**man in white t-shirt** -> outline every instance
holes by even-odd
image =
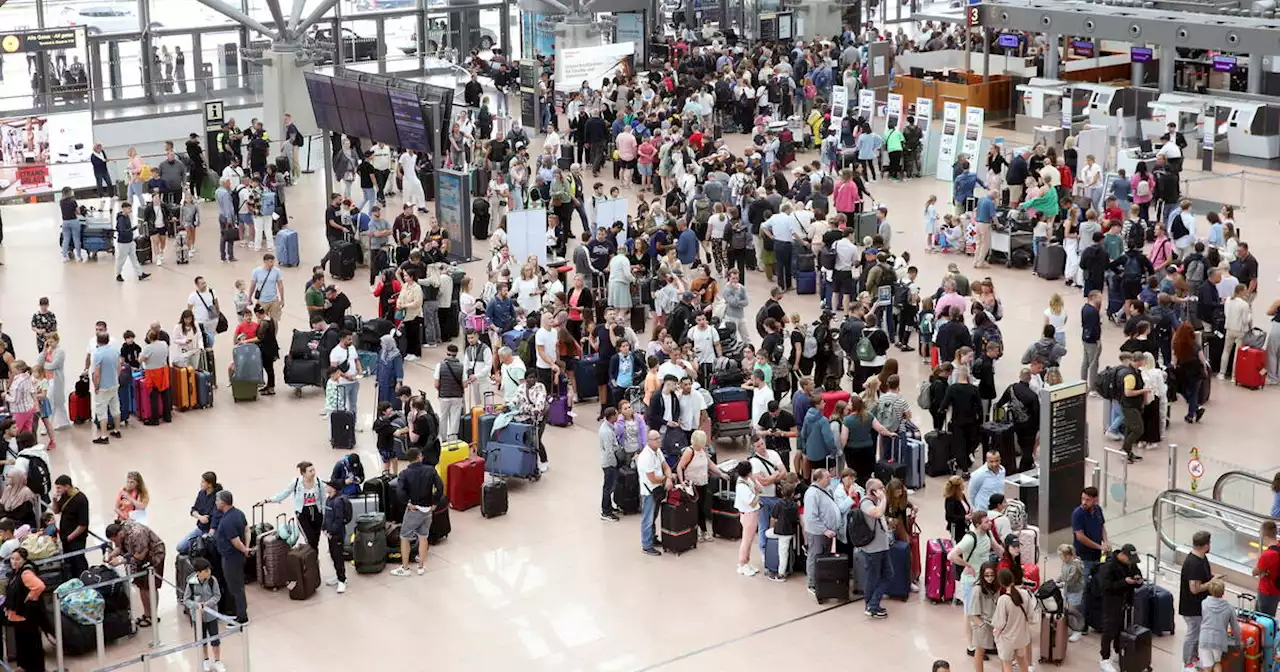
[[[687,445],[688,436],[694,431],[701,427],[707,406],[701,391],[693,389],[693,380],[686,375],[680,382],[681,391],[679,401],[680,410],[679,419],[680,428],[685,434],[685,445]]]
[[[673,348],[668,349],[669,358],[659,366],[658,373],[658,379],[664,380],[669,376],[673,377],[677,380],[696,375],[698,369],[684,360],[678,349]]]
[[[99,334],[108,333],[107,328],[107,322],[98,320],[95,324],[95,332],[87,345],[84,366],[86,372],[91,368],[91,358],[93,354],[98,348],[97,337]],[[118,350],[122,343],[113,336],[109,336],[108,346]]]
[[[857,245],[855,241],[856,229],[851,226],[846,229],[846,236],[836,241],[833,247],[835,255],[834,277],[835,291],[835,310],[840,311],[844,306],[846,296],[852,306],[856,295],[853,271],[859,256]]]
[[[1086,164],[1080,172],[1079,182],[1082,186],[1086,196],[1090,199],[1092,206],[1095,210],[1101,210],[1102,195],[1104,188],[1102,169],[1096,162],[1095,156],[1091,154],[1086,156]]]
[[[552,394],[555,389],[555,382],[561,369],[556,365],[557,359],[557,337],[554,328],[554,320],[551,314],[547,312],[542,312],[540,328],[535,332],[535,366],[538,378],[542,382],[548,393]]]
[[[647,443],[636,457],[636,468],[640,482],[641,506],[642,513],[641,524],[641,540],[642,550],[646,555],[657,556],[662,554],[654,547],[655,539],[655,513],[657,506],[657,496],[661,495],[662,491],[654,492],[660,488],[670,488],[672,484],[672,473],[661,451],[662,438],[658,431],[652,429],[647,432]]]
[[[330,365],[342,369],[339,384],[342,391],[346,397],[346,408],[353,416],[358,417],[357,407],[359,388],[359,379],[362,373],[357,351],[354,345],[354,336],[351,332],[343,331],[339,342],[330,353]],[[356,431],[359,432],[363,429],[357,424]]]
[[[188,309],[192,311],[196,322],[203,330],[206,336],[206,347],[213,347],[211,342],[215,336],[220,309],[216,295],[202,276],[197,276],[194,282],[196,289],[188,296]]]
[[[776,485],[787,473],[782,458],[776,451],[768,449],[763,437],[756,437],[748,461],[752,468],[752,479],[760,486],[759,499],[761,523],[758,527],[758,538],[762,554],[766,543],[766,535],[774,508],[778,503]],[[783,557],[783,552],[790,549],[779,548],[779,558]]]
[[[756,423],[768,412],[769,404],[775,400],[771,384],[764,380],[764,371],[757,369],[752,372],[751,382],[753,391],[751,419]]]
[[[722,348],[717,329],[709,325],[706,313],[699,313],[695,319],[695,327],[689,331],[689,337],[692,341],[698,365],[698,381],[704,387],[710,387],[710,381],[716,359],[722,355]]]

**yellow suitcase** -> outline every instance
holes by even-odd
[[[461,441],[447,441],[442,444],[440,460],[436,467],[437,471],[446,489],[448,485],[447,481],[448,467],[452,464],[467,459],[470,455],[470,446],[467,442]]]

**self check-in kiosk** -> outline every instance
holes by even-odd
[[[1063,98],[1068,89],[1069,83],[1064,81],[1041,78],[1032,78],[1025,84],[1020,84],[1015,87],[1018,94],[1018,108],[1015,120],[1015,129],[1018,133],[1030,135],[1039,126],[1061,126]]]
[[[1264,159],[1273,159],[1280,158],[1280,107],[1269,106],[1263,103],[1240,101],[1219,98],[1214,101],[1221,117],[1225,113],[1226,120],[1218,124],[1218,133],[1225,132],[1227,143],[1227,154]]]
[[[1163,93],[1155,100],[1148,103],[1150,110],[1150,117],[1141,121],[1141,138],[1158,142],[1158,138],[1168,132],[1167,124],[1175,123],[1178,132],[1183,134],[1189,147],[1196,145],[1200,136],[1200,126],[1208,101],[1207,97],[1196,95]]]
[[[1122,87],[1082,82],[1076,82],[1071,84],[1073,92],[1080,91],[1089,91],[1085,109],[1090,125],[1106,127],[1111,133],[1130,138],[1137,133],[1136,118],[1124,115]]]

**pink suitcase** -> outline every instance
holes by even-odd
[[[145,424],[153,424],[158,422],[159,418],[155,408],[153,409],[152,389],[143,376],[135,376],[133,383],[134,385],[134,396],[136,412],[139,419]]]
[[[927,599],[935,603],[949,603],[954,599],[955,583],[954,569],[952,563],[946,558],[954,546],[951,539],[933,539],[927,542],[925,565],[925,587]]]
[[[1022,564],[1038,565],[1039,561],[1039,531],[1037,527],[1031,525],[1027,525],[1017,533],[1020,544],[1020,558]]]

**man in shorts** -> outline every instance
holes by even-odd
[[[406,455],[409,465],[397,478],[398,496],[407,504],[400,530],[401,565],[390,572],[395,576],[407,577],[411,575],[408,567],[411,556],[411,544],[417,539],[418,561],[417,575],[424,575],[428,548],[428,540],[434,509],[442,504],[444,499],[444,485],[434,467],[424,464],[420,449],[410,448]]]

